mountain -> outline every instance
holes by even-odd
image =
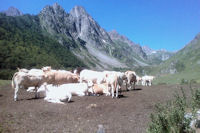
[[[109,34],[112,39],[112,40],[125,43],[129,45],[132,49],[134,52],[135,53],[143,59],[146,59],[147,57],[143,50],[142,51],[142,47],[140,45],[136,44],[130,40],[125,36],[121,35],[115,30],[111,31],[110,30]]]
[[[41,25],[44,30],[52,35],[59,40],[62,45],[68,45],[68,41],[79,42],[84,42],[84,47],[76,46],[68,46],[75,49],[72,49],[73,53],[82,60],[90,67],[96,69],[103,70],[101,69],[106,69],[110,70],[114,68],[123,68],[139,66],[145,66],[149,65],[145,62],[146,56],[142,49],[139,45],[133,43],[126,38],[126,39],[117,40],[112,37],[112,32],[110,33],[106,32],[86,11],[83,7],[79,6],[75,6],[69,13],[65,12],[63,8],[56,3],[54,5],[43,8],[39,15]],[[76,48],[80,48],[78,51]]]
[[[152,60],[149,56],[140,45],[133,42],[126,37],[114,31],[108,32],[99,25],[87,12],[82,6],[75,6],[68,14],[59,4],[55,3],[56,4],[45,6],[38,15],[32,15],[19,13],[9,17],[4,13],[0,14],[1,16],[0,30],[1,38],[0,42],[1,46],[1,50],[6,49],[11,51],[3,52],[2,57],[7,59],[0,58],[1,66],[0,66],[3,71],[0,72],[0,77],[8,77],[18,67],[25,67],[29,68],[34,67],[39,67],[43,65],[51,65],[56,68],[69,68],[78,66],[82,66],[97,70],[113,70],[132,69],[146,67],[153,65]],[[18,62],[13,61],[14,56]],[[29,59],[32,55],[34,58],[29,60]],[[27,58],[26,55],[30,55]],[[49,60],[47,58],[49,54]],[[33,55],[28,54],[33,53]]]
[[[200,71],[199,66],[200,68],[200,33],[196,35],[195,38],[182,49],[175,53],[172,57],[160,64],[161,65],[155,68],[157,69],[153,72],[162,75],[164,75],[164,77],[162,78],[159,79],[165,81],[168,80],[167,82],[172,83],[177,83],[188,81],[186,82],[191,81],[200,82],[200,74],[199,76]]]
[[[157,65],[168,59],[174,55],[176,53],[174,52],[170,52],[166,50],[163,49],[159,50],[154,50],[150,48],[147,46],[142,46],[142,49],[146,54],[148,58],[147,57],[148,62],[152,65]]]
[[[14,7],[9,7],[9,9],[8,10],[1,12],[4,13],[7,15],[5,16],[20,16],[24,14],[16,8]]]

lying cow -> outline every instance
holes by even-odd
[[[45,77],[46,75],[48,81],[46,82],[49,84],[59,85],[69,83],[78,83],[79,79],[79,76],[69,71],[63,70],[52,70],[51,67],[43,67],[42,69],[45,74]]]
[[[109,86],[105,83],[101,83],[103,84],[94,84],[88,91],[93,94],[95,95],[99,95],[97,96],[105,94],[107,97],[109,95],[110,97],[110,93],[109,90],[111,89],[106,87]]]
[[[13,76],[12,81],[12,88],[16,89],[15,90],[14,95],[14,101],[17,101],[18,96],[17,95],[20,88],[23,89],[28,89],[28,87],[35,87],[35,95],[36,99],[38,97],[37,95],[37,91],[38,87],[39,87],[44,83],[46,82],[46,78],[43,72],[44,71],[42,71],[38,69],[35,69],[31,70],[27,72],[20,71],[15,73]]]
[[[49,102],[56,103],[64,104],[63,102],[67,100],[69,103],[70,99],[71,101],[72,95],[83,96],[85,96],[88,92],[88,88],[89,88],[94,84],[87,83],[89,84],[85,83],[71,83],[67,84],[63,84],[58,86],[50,85],[45,85],[41,87],[38,91],[38,92],[45,91],[46,95],[44,99],[45,100]]]

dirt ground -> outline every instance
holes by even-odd
[[[15,102],[13,101],[14,90],[12,90],[10,86],[5,86],[0,88],[0,132],[35,133],[96,133],[98,129],[98,125],[103,125],[106,133],[140,133],[145,132],[148,126],[148,122],[150,122],[150,113],[152,113],[154,109],[154,105],[157,103],[164,103],[168,100],[172,98],[175,90],[180,90],[180,85],[154,85],[150,87],[137,86],[136,90],[127,92],[122,92],[122,96],[118,99],[114,98],[113,100],[110,96],[86,96],[82,97],[74,96],[72,98],[72,102],[68,103],[64,105],[49,103],[43,100],[43,98],[38,99],[34,99],[34,93],[29,93],[24,90],[19,91],[19,101]],[[184,86],[183,88],[188,88],[188,86]]]

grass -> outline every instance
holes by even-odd
[[[9,80],[0,80],[0,87],[11,84],[11,81]]]
[[[186,82],[195,81],[196,83],[200,83],[200,70],[198,70],[194,68],[192,70],[192,68],[190,69],[186,69],[185,71],[178,73],[172,74],[168,74],[162,75],[156,78],[153,82],[155,84],[163,84],[161,83],[170,84],[178,84],[182,83],[182,80],[185,80]]]

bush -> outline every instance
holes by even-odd
[[[200,109],[200,88],[198,89],[191,89],[192,91],[192,106],[193,110]]]
[[[180,84],[184,85],[182,84],[188,84],[189,83],[188,80],[187,80],[183,78],[183,80],[182,78]]]
[[[151,114],[151,121],[149,126],[147,130],[148,133],[188,133],[193,132],[193,131],[190,126],[191,119],[185,118],[186,108],[187,110],[189,104],[187,104],[186,99],[185,93],[184,93],[183,89],[181,89],[182,91],[182,96],[181,96],[177,93],[174,95],[175,99],[170,101],[165,105],[161,105],[161,104],[156,105],[156,112],[153,114]],[[199,97],[200,95],[196,96],[195,94],[195,99]],[[200,91],[197,93],[200,94]],[[198,102],[197,103],[198,105]]]
[[[182,72],[185,68],[185,66],[182,62],[178,61],[175,63],[175,67],[178,72]]]

